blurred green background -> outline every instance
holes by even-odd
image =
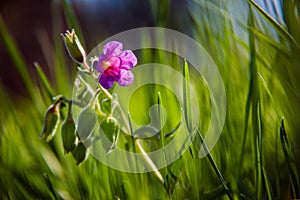
[[[300,198],[299,181],[300,149],[298,143],[300,139],[300,79],[300,29],[300,2],[295,0],[262,0],[258,1],[212,0],[159,0],[71,1],[7,1],[0,2],[0,53],[1,57],[0,102],[0,199],[7,199],[233,199],[293,199]],[[153,173],[133,174],[116,171],[103,165],[91,156],[78,166],[70,154],[64,155],[59,130],[52,142],[47,143],[39,138],[44,112],[51,103],[51,95],[62,94],[71,98],[73,82],[76,74],[75,67],[64,48],[60,35],[64,30],[75,28],[88,53],[96,45],[107,37],[125,30],[145,26],[156,26],[174,29],[190,36],[199,42],[216,62],[225,84],[227,99],[227,117],[221,137],[209,156],[199,160],[197,153],[201,144],[201,137],[197,136],[189,150],[184,153],[181,158],[167,168],[161,170],[165,183],[160,183]],[[184,70],[182,61],[160,52],[154,54],[141,52],[145,62],[154,60],[171,64],[178,71]],[[202,108],[210,107],[209,95],[204,80],[190,69],[190,76],[205,101],[199,103]],[[204,131],[209,122],[209,118],[202,121]],[[49,88],[45,87],[45,79],[49,80]]]

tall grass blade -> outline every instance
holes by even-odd
[[[263,185],[262,165],[262,129],[261,112],[260,105],[258,102],[257,106],[257,110],[258,128],[258,135],[256,141],[257,147],[256,151],[257,151],[257,188],[257,199],[262,199]]]
[[[294,155],[289,142],[285,128],[284,121],[283,117],[281,120],[280,131],[280,137],[283,151],[286,161],[290,175],[292,190],[293,198],[300,198],[299,175],[298,177],[298,175],[296,166],[295,161]]]
[[[70,87],[71,85],[69,81],[70,79],[70,75],[68,72],[67,61],[66,63],[65,57],[67,50],[66,50],[64,45],[62,39],[58,33],[61,33],[65,31],[65,27],[63,23],[62,24],[63,18],[62,14],[59,11],[61,7],[60,3],[55,1],[53,2],[52,2],[53,32],[54,50],[55,54],[54,61],[54,66],[51,66],[49,69],[55,79],[56,85],[56,92],[66,94],[64,95],[69,96],[71,92],[69,91],[72,91]]]
[[[159,123],[160,133],[161,147],[164,148],[165,146],[165,137],[163,129],[163,120],[164,116],[163,118],[162,113],[163,104],[161,94],[159,91],[157,95],[158,107],[158,111]]]
[[[192,130],[191,125],[192,121],[191,117],[191,113],[190,96],[190,91],[189,86],[190,82],[190,78],[188,64],[186,60],[184,60],[183,73],[184,78],[183,85],[183,98],[184,96],[183,102],[185,118],[187,127],[189,132],[191,133]]]
[[[262,167],[262,172],[263,176],[264,186],[266,194],[267,199],[271,200],[272,198],[273,200],[273,194],[272,187],[270,183],[269,179],[267,175],[267,173],[264,167]]]
[[[84,48],[86,47],[82,32],[80,27],[78,21],[71,4],[69,0],[62,0],[63,12],[64,10],[65,17],[67,20],[69,30],[70,29],[75,29],[76,31],[76,33]]]
[[[283,27],[274,19],[262,8],[253,0],[248,0],[249,4],[253,6],[269,23],[271,25],[278,31],[278,33],[287,39],[293,44],[297,47],[300,48],[299,44],[298,43],[290,33]]]
[[[272,94],[271,93],[271,92],[265,80],[261,74],[259,72],[258,75],[262,83],[262,85],[270,98],[272,103],[273,103],[274,107],[275,107],[276,113],[278,117],[281,116],[281,113],[276,103],[275,102],[275,101]]]
[[[249,66],[250,70],[250,85],[252,92],[251,100],[252,106],[252,123],[254,134],[253,133],[254,138],[255,150],[255,162],[257,167],[256,170],[256,195],[257,199],[261,199],[262,192],[261,189],[262,184],[261,177],[261,161],[259,148],[257,148],[257,142],[260,143],[260,137],[261,131],[260,129],[261,127],[259,123],[261,122],[259,118],[260,115],[259,110],[259,98],[260,100],[259,94],[258,71],[256,61],[256,46],[255,37],[253,32],[249,31],[249,36],[250,58]],[[251,7],[250,8],[248,19],[248,23],[249,27],[254,27],[255,29],[255,20],[253,11]]]
[[[39,78],[43,85],[46,89],[49,95],[49,97],[51,100],[54,96],[53,90],[44,72],[43,71],[43,70],[39,64],[40,63],[35,62],[34,65],[36,68],[37,72],[39,76]]]
[[[233,198],[232,194],[227,185],[226,182],[217,166],[217,165],[214,160],[206,145],[204,140],[199,130],[197,130],[197,132],[200,138],[201,142],[203,146],[203,148],[206,153],[210,163],[214,170],[216,174],[217,175],[220,182],[225,190],[227,195],[230,200],[233,200]]]

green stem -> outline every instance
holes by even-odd
[[[142,153],[143,157],[144,158],[146,162],[153,171],[154,173],[161,183],[164,183],[164,180],[161,174],[151,159],[147,154],[141,145],[139,141],[141,140],[137,139],[135,140],[139,151]]]
[[[104,88],[99,82],[98,85],[99,89],[103,92],[106,97],[111,100],[113,97],[109,92],[109,91]]]

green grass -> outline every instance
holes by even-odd
[[[220,138],[213,150],[205,158],[199,159],[198,154],[206,131],[210,122],[211,101],[204,77],[197,73],[185,60],[167,52],[146,50],[137,52],[140,64],[154,60],[160,63],[169,65],[185,76],[183,88],[184,100],[184,117],[189,128],[193,106],[189,102],[190,95],[186,85],[190,79],[198,95],[201,118],[198,129],[203,135],[197,134],[192,144],[177,161],[156,173],[150,172],[137,174],[121,172],[107,167],[90,155],[85,161],[77,165],[71,154],[64,154],[60,131],[60,126],[52,141],[48,143],[38,137],[42,127],[43,115],[55,95],[62,94],[70,99],[75,71],[69,72],[68,62],[62,41],[55,38],[52,50],[54,54],[54,66],[47,66],[50,72],[48,78],[38,63],[34,63],[37,70],[35,74],[29,74],[24,60],[2,18],[0,18],[0,36],[28,93],[28,97],[15,99],[9,95],[4,86],[0,85],[0,103],[1,107],[0,118],[0,199],[187,199],[282,199],[299,198],[299,172],[300,160],[297,156],[300,152],[299,144],[300,120],[300,62],[299,33],[300,21],[296,11],[300,6],[296,1],[288,0],[283,1],[284,18],[285,24],[280,24],[264,10],[252,1],[215,1],[196,0],[187,2],[187,11],[178,14],[188,21],[184,25],[211,56],[217,64],[225,85],[227,100],[227,112],[225,124]],[[149,123],[149,115],[139,110],[147,110],[153,103],[164,106],[170,119],[160,133],[160,138],[176,129],[181,115],[178,103],[165,87],[154,85],[146,85],[135,92],[129,106],[130,119],[140,123]],[[161,7],[156,1],[149,1],[158,26],[168,26],[171,20],[166,18],[171,1],[165,1]],[[81,31],[71,6],[66,0],[61,4],[54,4],[64,8],[65,16],[70,27]],[[171,139],[167,137],[158,141],[146,140],[141,143],[147,149],[157,149],[167,144]],[[54,38],[63,32],[62,17],[53,9]],[[134,137],[119,137],[119,144],[121,148],[137,151]],[[148,75],[161,79],[159,72],[154,72]],[[163,120],[162,111],[158,109],[159,120]],[[157,177],[160,173],[164,182]],[[80,33],[81,42],[85,37]],[[137,82],[143,77],[136,77]],[[67,111],[65,107],[63,114]]]

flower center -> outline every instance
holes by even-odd
[[[112,64],[107,60],[106,60],[102,62],[102,67],[104,71]]]

